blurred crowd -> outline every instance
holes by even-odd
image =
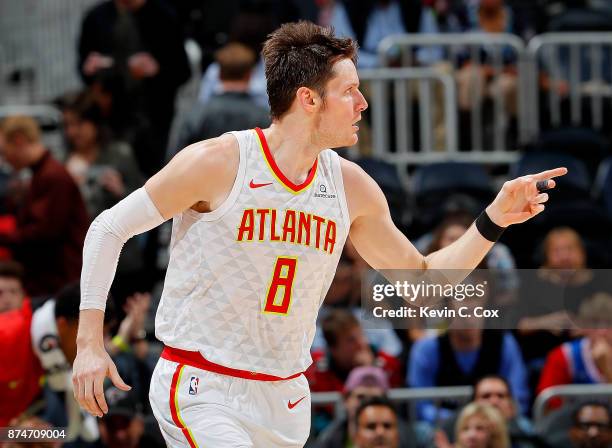
[[[167,225],[131,240],[124,246],[105,314],[105,345],[131,390],[127,392],[106,383],[104,393],[111,412],[98,420],[81,411],[72,396],[71,365],[76,355],[81,255],[86,232],[91,220],[141,186],[177,152],[195,142],[233,130],[268,126],[270,122],[260,49],[267,35],[283,22],[306,18],[359,41],[359,69],[378,66],[377,45],[387,36],[400,33],[511,32],[525,39],[547,30],[566,31],[567,22],[612,27],[612,1],[401,0],[182,0],[112,0],[100,2],[85,14],[75,49],[84,89],[63,95],[54,102],[62,110],[64,148],[47,147],[44,130],[34,118],[15,114],[0,121],[0,321],[0,427],[33,428],[67,427],[67,439],[62,443],[40,442],[40,446],[93,447],[164,447],[148,401],[148,385],[161,348],[152,333],[163,277],[168,236]],[[535,396],[555,385],[612,383],[612,290],[600,286],[612,259],[611,218],[612,164],[603,160],[612,153],[608,137],[587,129],[547,129],[527,150],[533,155],[500,175],[504,177],[560,160],[547,149],[574,146],[562,154],[580,167],[551,194],[554,206],[533,223],[508,231],[478,267],[495,271],[497,294],[511,310],[519,296],[564,297],[534,302],[529,314],[517,316],[515,330],[434,327],[397,329],[388,321],[369,329],[363,312],[361,280],[369,267],[348,242],[319,316],[312,353],[313,363],[305,374],[313,392],[340,392],[341,405],[314,405],[310,447],[357,447],[518,448],[549,447],[602,448],[612,446],[612,420],[609,396],[575,403],[558,399],[550,401],[545,418],[535,422],[532,412]],[[453,164],[418,168],[413,187],[404,184],[390,165],[341,148],[379,182],[388,199],[394,221],[423,254],[450,245],[465,232],[495,192],[491,173],[476,165],[486,180],[482,184],[464,182],[475,177],[464,167]],[[516,114],[516,60],[506,58],[502,75],[492,76],[485,53],[478,64],[463,59],[456,73],[460,109],[469,110],[475,82],[486,95],[504,95],[510,115]],[[396,405],[392,389],[449,387],[473,386],[468,402],[443,396],[437,401],[422,399],[412,407]],[[200,77],[199,93],[180,114],[174,112],[179,89],[193,76]],[[199,44],[201,65],[194,74],[184,43],[188,37]],[[420,65],[443,64],[443,56],[432,48],[417,54]],[[541,76],[541,88],[567,92],[567,87]],[[583,142],[601,150],[581,155]],[[529,269],[529,292],[520,269]],[[599,194],[590,194],[597,173]],[[575,325],[581,318],[600,325]]]

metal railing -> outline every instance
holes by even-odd
[[[544,417],[547,405],[552,400],[558,398],[564,398],[576,400],[581,400],[591,398],[601,399],[603,396],[612,402],[612,384],[590,384],[588,385],[570,385],[554,386],[546,389],[539,394],[536,399],[533,406],[533,414],[534,422],[537,423]]]
[[[528,59],[526,55],[524,42],[517,36],[512,34],[474,33],[444,33],[442,34],[406,34],[389,36],[380,43],[378,50],[382,67],[398,63],[402,66],[413,66],[418,64],[417,51],[426,48],[435,48],[441,50],[442,59],[451,63],[454,74],[461,61],[469,60],[474,67],[480,67],[483,53],[487,55],[488,64],[492,69],[492,79],[497,79],[504,71],[504,56],[509,55],[516,61],[517,79],[516,89],[517,117],[519,128],[519,140],[524,141],[527,136],[525,124],[521,119],[528,111],[528,98],[525,90]],[[480,82],[475,82],[474,94],[470,98],[470,121],[471,145],[470,150],[478,152],[488,149],[492,149],[482,161],[514,161],[515,155],[507,153],[507,141],[509,122],[504,96],[499,94],[493,95],[493,137],[492,148],[485,148],[483,113],[482,109],[484,96]],[[478,157],[472,155],[472,161],[480,161]]]
[[[390,389],[386,395],[393,401],[400,404],[414,405],[416,401],[425,400],[432,401],[439,405],[442,401],[453,400],[460,402],[468,402],[472,395],[474,389],[470,386],[455,386],[451,387],[411,388],[404,388]],[[340,416],[344,411],[342,399],[342,394],[338,392],[318,392],[311,395],[311,401],[313,406],[318,406],[333,405],[335,415]]]
[[[458,130],[455,86],[451,76],[425,68],[384,68],[359,71],[361,82],[371,87],[370,110],[372,121],[372,151],[374,156],[399,166],[404,166],[409,163],[420,164],[442,159],[454,159],[458,153]],[[442,88],[444,103],[443,117],[445,129],[443,151],[434,151],[434,125],[435,105],[433,99],[435,83],[439,83]],[[413,127],[413,115],[411,96],[415,83],[420,99],[418,104],[420,148],[415,147],[415,131]],[[391,135],[389,115],[393,106],[394,127],[395,133]],[[390,141],[391,137],[395,138],[393,149]]]
[[[548,33],[536,36],[530,40],[527,49],[530,61],[527,79],[527,93],[533,104],[526,112],[527,136],[531,138],[537,136],[541,128],[540,81],[540,73],[546,73],[550,80],[547,95],[548,110],[552,126],[560,126],[562,122],[561,110],[562,98],[560,91],[562,84],[568,87],[570,118],[570,125],[583,125],[583,99],[590,98],[591,125],[598,130],[604,129],[603,113],[604,109],[604,99],[612,103],[612,33],[606,32],[592,33]]]
[[[0,41],[3,47],[3,73],[11,72],[19,74],[22,80],[21,84],[12,84],[0,98],[0,102],[7,104],[19,102],[32,104],[48,101],[72,89],[78,88],[81,84],[77,70],[77,41],[84,12],[100,1],[98,0],[55,0],[48,2],[29,0],[14,1],[10,0],[0,0]],[[6,78],[0,81],[6,84]]]

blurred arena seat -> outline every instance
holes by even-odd
[[[555,32],[568,32],[589,31],[593,32],[612,31],[612,16],[608,11],[577,8],[572,8],[565,11],[552,19],[548,27],[548,31]]]
[[[358,165],[376,181],[381,188],[387,199],[393,221],[400,227],[408,224],[409,218],[407,212],[413,207],[410,207],[411,198],[407,188],[401,181],[396,166],[390,163],[381,160],[365,157],[354,161]]]
[[[584,162],[590,175],[594,177],[601,161],[610,154],[611,144],[610,140],[597,130],[584,127],[564,127],[560,128],[547,130],[542,132],[537,139],[529,144],[525,146],[526,151],[531,152],[550,152],[570,155]]]
[[[468,162],[442,162],[423,166],[419,168],[414,172],[412,180],[412,189],[416,204],[415,223],[419,226],[430,230],[440,218],[447,205],[452,202],[462,202],[474,213],[479,213],[494,196],[493,181],[482,165]]]
[[[568,173],[560,178],[556,179],[557,187],[554,193],[556,200],[588,199],[590,195],[591,183],[591,178],[585,165],[582,161],[570,155],[554,152],[528,152],[521,157],[510,169],[510,178],[526,175],[527,174],[540,172],[554,167],[563,166],[568,168]]]
[[[593,187],[593,196],[598,203],[603,205],[609,216],[612,220],[612,155],[601,162]]]

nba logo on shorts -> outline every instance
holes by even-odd
[[[192,376],[190,380],[189,389],[189,394],[192,395],[196,395],[198,391],[199,379],[198,377]]]

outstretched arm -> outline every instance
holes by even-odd
[[[355,247],[362,257],[375,269],[452,269],[473,270],[481,261],[494,243],[483,236],[474,224],[456,241],[447,247],[426,256],[420,254],[410,242],[392,222],[387,202],[380,188],[363,170],[353,163],[343,160],[342,169],[351,220],[350,237]],[[548,199],[548,193],[538,193],[537,182],[547,181],[546,188],[554,188],[555,182],[551,178],[563,175],[568,171],[564,168],[558,168],[530,176],[525,176],[506,182],[494,201],[487,207],[486,212],[491,221],[498,226],[503,227],[526,221],[544,210],[544,204]]]

